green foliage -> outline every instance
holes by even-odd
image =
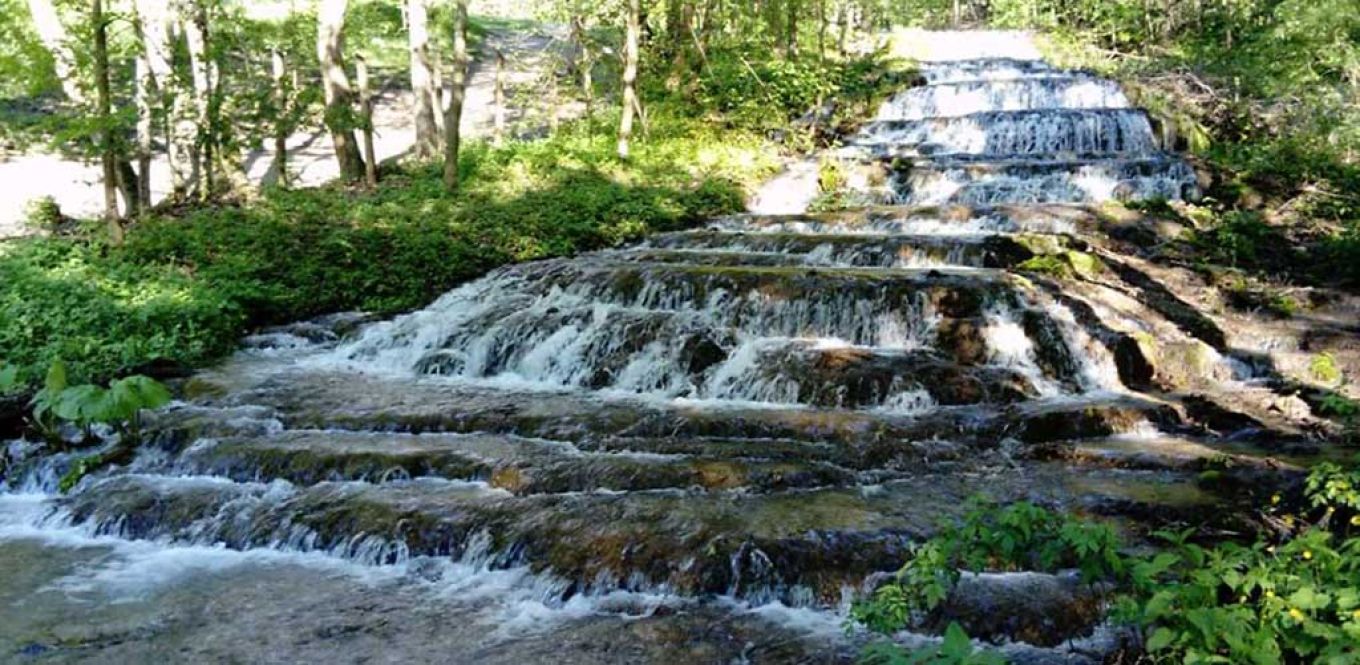
[[[114,381],[106,388],[91,384],[70,385],[65,363],[58,359],[49,369],[43,386],[31,400],[34,421],[50,432],[61,421],[86,429],[96,424],[106,424],[125,434],[134,436],[138,434],[139,416],[143,410],[159,408],[170,401],[171,395],[163,385],[147,377],[136,375]]]
[[[1278,232],[1266,224],[1260,214],[1254,212],[1228,211],[1212,228],[1194,233],[1192,242],[1203,254],[1215,262],[1235,267],[1253,267],[1259,263],[1267,250],[1283,246]]]
[[[76,487],[83,478],[104,466],[102,455],[93,455],[78,459],[59,479],[58,490],[61,494],[66,494]]]
[[[32,385],[59,359],[64,360],[74,376],[91,379],[124,373],[157,358],[197,364],[227,353],[244,330],[245,317],[238,303],[186,271],[152,262],[143,263],[91,241],[52,238],[24,240],[0,247],[0,348],[5,350],[6,360],[18,368],[19,381]]]
[[[1340,384],[1345,377],[1337,364],[1335,358],[1331,353],[1323,352],[1313,356],[1309,365],[1309,370],[1314,378],[1328,384]]]
[[[206,207],[179,217],[154,217],[130,228],[124,246],[113,248],[93,239],[35,238],[0,246],[0,346],[24,383],[33,384],[56,359],[66,360],[73,376],[93,380],[120,375],[159,358],[197,366],[229,352],[249,326],[288,322],[328,312],[357,309],[389,314],[421,307],[442,293],[503,263],[545,258],[616,245],[654,231],[675,229],[742,208],[745,190],[778,166],[763,140],[749,133],[712,128],[657,105],[652,108],[652,130],[626,165],[614,158],[614,117],[607,115],[563,127],[552,139],[514,143],[498,151],[476,142],[463,151],[464,188],[457,198],[444,193],[439,169],[421,165],[392,173],[376,191],[352,191],[341,188],[271,192],[250,206]]]
[[[23,387],[19,380],[19,367],[0,362],[0,397],[18,391]]]
[[[1065,250],[1058,253],[1036,255],[1016,265],[1015,270],[1047,275],[1060,279],[1072,279],[1076,277],[1095,277],[1105,270],[1105,266],[1093,255],[1073,250]]]
[[[889,634],[907,626],[914,615],[935,609],[946,599],[959,579],[960,571],[1054,571],[1076,567],[1087,582],[1115,579],[1125,574],[1128,562],[1119,554],[1119,539],[1109,526],[1077,520],[1030,503],[1023,502],[1001,507],[982,500],[974,500],[960,522],[944,524],[939,534],[914,548],[911,557],[892,582],[879,587],[870,599],[854,603],[850,618],[876,632]]]
[[[960,523],[918,547],[898,578],[852,608],[851,618],[878,632],[891,633],[907,625],[915,613],[933,608],[945,597],[961,569],[1052,570],[1054,560],[1081,567],[1089,579],[1114,581],[1121,596],[1114,604],[1113,618],[1140,628],[1145,637],[1144,647],[1153,662],[1272,664],[1299,662],[1353,662],[1360,657],[1360,536],[1360,467],[1322,462],[1311,471],[1304,485],[1304,515],[1292,515],[1276,494],[1269,509],[1282,524],[1301,526],[1297,534],[1275,542],[1263,540],[1249,546],[1230,542],[1206,546],[1189,541],[1193,531],[1155,534],[1166,546],[1144,557],[1121,553],[1115,534],[1106,527],[1063,517],[1025,503],[1001,508],[978,503]],[[914,661],[897,646],[883,643],[871,645],[862,658],[871,663],[954,662],[962,661]]]
[[[875,642],[864,649],[859,658],[860,665],[1000,665],[1006,662],[1000,654],[975,649],[965,631],[956,623],[951,623],[946,630],[942,644],[937,648],[927,648],[909,652],[890,642]]]
[[[31,229],[47,231],[55,231],[63,220],[62,214],[59,206],[52,196],[44,196],[32,200],[26,205],[24,213],[25,224]]]

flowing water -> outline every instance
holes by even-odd
[[[67,496],[56,495],[56,481],[75,457],[33,455],[30,443],[10,443],[12,466],[0,506],[0,660],[130,662],[152,660],[484,662],[773,662],[845,660],[858,640],[841,632],[845,599],[875,574],[899,566],[909,546],[975,493],[1036,500],[1090,513],[1170,519],[1201,512],[1214,501],[1178,463],[1090,464],[1021,453],[1075,441],[1088,458],[1222,453],[1212,439],[1170,446],[1170,432],[1188,428],[1164,400],[1127,390],[1108,348],[1062,298],[1011,272],[1029,253],[1021,239],[1076,232],[1079,224],[1066,209],[1031,205],[1194,194],[1194,176],[1182,161],[1159,150],[1146,117],[1110,82],[989,51],[984,34],[964,58],[926,64],[927,85],[902,92],[854,142],[871,156],[896,159],[890,208],[828,216],[732,217],[693,231],[657,236],[635,247],[503,268],[410,315],[379,323],[341,315],[256,335],[235,359],[185,382],[185,399],[154,415],[149,442],[132,463],[88,477]],[[1050,648],[1011,643],[1010,654],[1037,662],[1080,662],[1102,635]],[[980,206],[945,210],[919,207],[942,203]]]

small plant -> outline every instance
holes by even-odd
[[[951,623],[945,633],[943,642],[939,647],[920,649],[913,652],[908,652],[896,644],[882,641],[873,643],[864,649],[859,660],[860,665],[1003,665],[1006,661],[1001,655],[992,652],[975,649],[969,637],[959,624]]]
[[[907,626],[915,616],[935,609],[948,597],[961,575],[960,571],[1055,571],[1076,567],[1087,582],[1116,579],[1124,575],[1128,563],[1119,552],[1120,542],[1113,529],[1105,525],[1076,520],[1027,502],[1001,507],[983,500],[974,500],[960,523],[944,525],[939,535],[915,547],[910,558],[894,580],[876,590],[871,598],[851,605],[850,618],[876,632],[889,634]]]
[[[108,424],[124,436],[133,439],[140,438],[140,415],[142,411],[162,407],[171,400],[171,394],[162,384],[145,376],[131,376],[113,382],[106,388],[91,384],[69,385],[65,364],[58,360],[49,368],[43,387],[31,401],[34,422],[51,437],[60,423],[70,423],[84,430],[88,439],[92,427],[97,424]]]
[[[1340,384],[1344,378],[1344,374],[1337,364],[1334,356],[1328,352],[1323,352],[1312,357],[1309,366],[1309,370],[1313,378],[1324,383],[1333,385]]]
[[[22,387],[19,381],[17,366],[0,363],[0,396],[18,392]]]
[[[838,192],[846,185],[847,179],[843,166],[838,160],[829,158],[822,158],[818,165],[818,188],[820,193],[827,194]]]
[[[64,217],[59,205],[52,196],[44,196],[29,201],[24,210],[24,218],[26,226],[31,229],[51,232],[57,230],[63,221]]]

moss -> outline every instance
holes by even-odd
[[[1015,270],[1045,275],[1064,280],[1080,278],[1094,278],[1105,272],[1106,267],[1097,257],[1084,252],[1073,250],[1064,250],[1059,253],[1037,255],[1017,265]]]

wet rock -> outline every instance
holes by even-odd
[[[26,424],[26,419],[28,414],[27,399],[21,396],[0,396],[0,441],[21,437]]]
[[[1105,594],[1102,589],[1082,583],[1077,573],[1051,574],[1028,572],[1012,573],[965,573],[945,601],[930,617],[929,627],[940,630],[956,621],[974,638],[997,641],[1010,640],[1041,646],[1055,646],[1074,638],[1089,635],[1105,615]]]

